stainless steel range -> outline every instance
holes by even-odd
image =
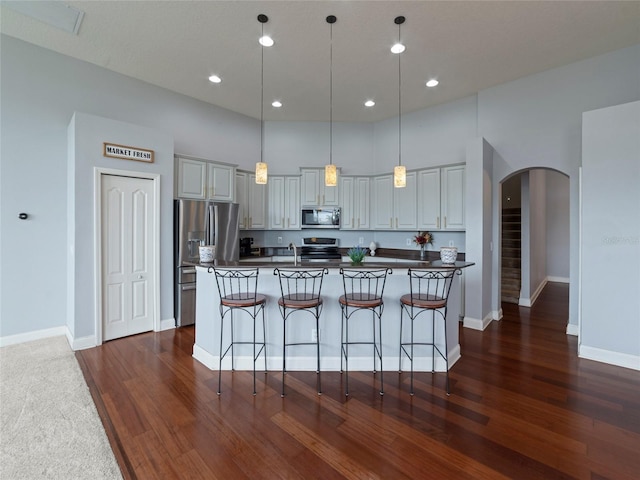
[[[342,258],[338,247],[338,239],[334,238],[312,237],[305,237],[302,242],[300,259],[304,262],[324,262],[334,260],[339,260]]]

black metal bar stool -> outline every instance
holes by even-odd
[[[376,374],[376,356],[380,364],[380,395],[384,395],[383,384],[381,315],[384,309],[383,293],[387,275],[392,273],[391,268],[375,269],[361,269],[353,270],[340,268],[340,272],[343,280],[344,294],[339,297],[339,302],[342,311],[341,334],[341,373],[345,372],[345,396],[349,395],[348,367],[349,345],[373,345],[373,373]],[[356,340],[350,340],[349,335],[349,324],[353,322],[351,318],[355,312],[367,311],[371,312],[372,330],[372,340],[363,340],[359,334]]]
[[[408,269],[408,274],[410,278],[410,293],[402,296],[400,300],[401,307],[399,373],[402,373],[402,363],[403,353],[410,359],[411,371],[410,394],[414,394],[413,380],[414,368],[414,346],[432,346],[432,373],[435,373],[436,352],[444,359],[446,368],[446,394],[450,395],[447,332],[446,320],[447,308],[447,301],[454,276],[462,272],[456,269],[438,270]],[[424,318],[431,321],[431,337],[420,341],[414,341],[414,323],[424,312],[431,312]],[[403,341],[403,324],[405,311],[411,321],[410,341]],[[436,322],[442,320],[444,332],[444,346],[436,344]]]
[[[253,346],[253,395],[256,395],[255,363],[262,352],[263,353],[265,369],[265,374],[267,373],[266,352],[266,335],[264,309],[267,300],[265,295],[257,293],[258,269],[225,269],[210,267],[208,271],[214,271],[220,298],[220,347],[218,396],[221,392],[221,367],[223,358],[231,350],[231,369],[234,370],[234,345],[248,344]],[[253,340],[235,341],[234,336],[234,315],[235,311],[245,311],[253,320]],[[230,312],[230,342],[223,354],[223,338],[225,315]],[[262,341],[256,341],[256,317],[262,313]],[[260,348],[256,353],[256,347]]]
[[[319,320],[323,305],[323,301],[320,295],[324,275],[328,273],[327,268],[305,269],[306,270],[276,268],[273,273],[279,277],[281,292],[281,297],[277,300],[283,319],[283,359],[282,398],[285,394],[286,352],[288,346],[305,345],[312,345],[316,346],[317,366],[317,386],[318,394],[321,395],[320,361]],[[316,338],[314,342],[303,342],[287,343],[287,321],[293,312],[307,312],[315,318]]]

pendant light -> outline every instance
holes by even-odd
[[[398,25],[398,43],[394,45],[391,49],[393,53],[398,55],[398,164],[394,169],[394,187],[399,188],[406,187],[406,169],[402,164],[401,152],[402,148],[401,125],[401,70],[400,55],[405,49],[404,45],[401,42],[401,26],[405,20],[405,16],[399,16],[395,18],[394,23]]]
[[[325,185],[331,187],[337,186],[337,168],[332,162],[333,118],[332,112],[333,110],[333,96],[332,85],[333,85],[332,70],[333,34],[333,25],[337,20],[335,16],[330,15],[325,18],[330,27],[330,112],[329,133],[330,141],[329,164],[325,166]]]
[[[256,162],[255,177],[256,184],[266,184],[268,175],[267,165],[264,161],[264,48],[273,45],[273,42],[270,37],[265,37],[264,32],[264,24],[268,21],[268,17],[261,13],[257,18],[262,25],[261,30],[261,36],[259,40],[261,47],[261,94],[260,117],[260,127],[261,131],[260,146],[260,162]]]

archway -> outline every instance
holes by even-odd
[[[567,175],[557,170],[546,168],[528,168],[512,173],[500,182],[500,243],[500,270],[499,297],[502,302],[516,303],[521,306],[531,307],[548,281],[569,283],[570,273],[569,257],[570,245],[570,183]]]

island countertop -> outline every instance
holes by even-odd
[[[339,261],[300,261],[296,262],[290,261],[271,260],[270,258],[255,257],[255,258],[242,259],[241,261],[227,261],[217,260],[211,263],[204,262],[192,264],[205,268],[215,267],[224,268],[267,268],[271,267],[276,268],[320,268],[337,269],[341,268],[358,269],[392,268],[410,269],[463,269],[474,265],[474,262],[458,261],[452,264],[448,264],[444,263],[440,260],[427,261],[398,259],[374,259],[374,257],[368,257],[366,261],[359,265],[354,265],[349,262]]]

